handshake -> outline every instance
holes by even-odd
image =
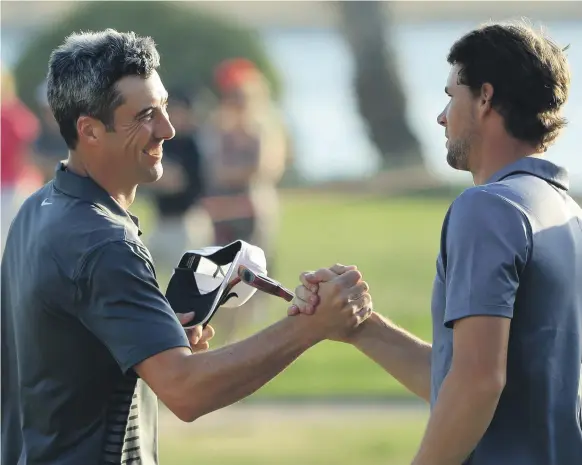
[[[372,313],[372,301],[367,283],[362,280],[362,276],[355,266],[347,266],[336,264],[328,269],[323,268],[313,272],[305,272],[300,275],[301,284],[295,289],[295,297],[287,312],[289,316],[303,317],[308,324],[305,330],[310,332],[316,340],[326,339],[344,342],[349,342],[356,330]]]
[[[355,266],[346,266],[337,264],[329,268],[323,268],[313,272],[305,272],[300,275],[300,284],[296,289],[292,304],[288,310],[288,317],[294,317],[290,324],[297,326],[302,337],[307,339],[308,345],[312,345],[326,339],[343,342],[350,342],[357,329],[372,313],[372,301],[367,283],[362,280],[362,276]],[[210,326],[196,324],[186,329],[192,348],[195,352],[207,350],[209,346],[209,341],[214,337],[214,329]],[[178,312],[178,319],[183,325],[192,324],[194,312],[182,313]]]

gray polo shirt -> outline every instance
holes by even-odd
[[[524,158],[496,173],[486,184],[468,189],[454,201],[446,216],[443,227],[432,301],[433,333],[432,372],[432,405],[437,399],[440,387],[450,367],[453,348],[453,325],[456,320],[475,315],[488,315],[512,319],[510,333],[506,384],[490,427],[466,463],[472,465],[574,465],[582,462],[582,209],[569,197],[567,172],[546,160],[537,158]]]
[[[157,398],[147,385],[138,379],[132,367],[151,356],[168,349],[180,346],[190,347],[185,333],[157,284],[151,257],[141,241],[137,220],[120,207],[106,192],[89,178],[79,177],[61,167],[57,170],[56,178],[26,200],[11,226],[1,267],[2,403],[2,465],[72,465],[133,464],[152,465],[157,463]]]

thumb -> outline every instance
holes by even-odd
[[[306,282],[310,284],[317,284],[330,281],[338,276],[338,274],[331,270],[326,268],[323,268],[313,272],[302,273],[302,279],[301,278],[302,283]]]
[[[190,311],[192,312],[184,313],[177,313],[177,317],[178,317],[180,323],[183,325],[194,319],[195,313],[194,311]]]
[[[338,263],[329,268],[333,272],[337,275],[339,275],[343,274],[348,271],[355,270],[357,270],[357,266],[353,265],[346,266]]]

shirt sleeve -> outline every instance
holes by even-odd
[[[521,274],[527,261],[531,237],[529,223],[525,214],[508,200],[498,194],[479,189],[470,189],[461,195],[453,204],[446,235],[446,293],[445,326],[451,328],[456,320],[471,316],[484,315],[512,318],[515,299]]]
[[[78,278],[82,302],[78,311],[78,318],[108,349],[124,373],[137,364],[158,353],[176,347],[190,347],[186,334],[166,299],[160,290],[151,266],[139,251],[139,246],[123,241],[107,243],[89,256]]]

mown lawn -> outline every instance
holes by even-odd
[[[356,264],[370,285],[376,310],[388,316],[402,326],[427,340],[431,340],[430,311],[430,297],[442,221],[451,200],[440,198],[394,198],[390,199],[326,195],[293,194],[282,197],[282,222],[272,275],[290,288],[295,288],[301,271],[330,266],[335,263]],[[337,343],[325,342],[310,350],[277,378],[255,394],[253,398],[333,396],[398,396],[407,394],[390,376],[351,347]],[[286,303],[272,297],[269,301],[261,327],[286,313]]]

